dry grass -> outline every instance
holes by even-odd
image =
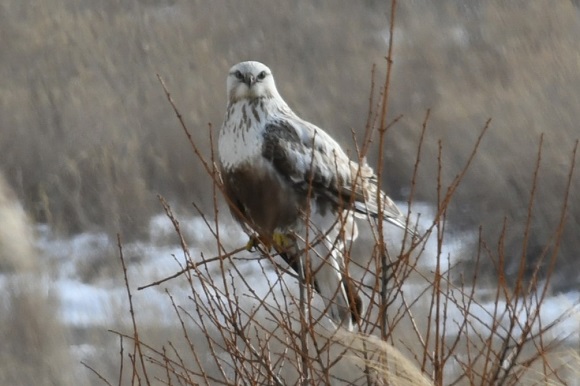
[[[469,143],[477,136],[477,124],[492,117],[490,130],[481,146],[477,164],[473,166],[455,195],[455,202],[449,214],[455,228],[484,226],[486,239],[494,240],[499,237],[505,216],[508,222],[504,243],[507,256],[519,256],[525,253],[532,262],[540,258],[540,252],[550,244],[551,233],[559,221],[559,201],[564,189],[567,157],[579,135],[580,102],[578,60],[580,52],[576,43],[578,11],[571,2],[557,2],[550,8],[540,1],[446,2],[442,4],[419,0],[412,5],[400,4],[403,14],[398,23],[403,35],[397,48],[392,87],[398,97],[392,99],[394,112],[405,114],[400,127],[392,131],[386,149],[386,161],[398,166],[386,175],[388,186],[402,186],[399,182],[412,168],[400,160],[413,152],[423,111],[426,106],[431,108],[430,129],[423,151],[427,159],[434,159],[438,151],[437,139],[441,139],[446,147],[443,156],[447,169],[443,180],[449,180],[467,156]],[[566,285],[577,282],[573,259],[580,247],[577,236],[580,225],[577,200],[571,200],[567,228],[563,236],[557,274],[559,283],[566,283],[559,290],[566,290]],[[535,163],[538,142],[543,132],[544,144],[537,186],[535,208],[527,252],[521,249],[527,217],[526,204],[532,177],[529,166]],[[434,202],[436,163],[424,164],[418,179],[417,199]],[[571,186],[572,198],[580,194],[580,180],[576,179]]]
[[[0,360],[0,383],[6,385],[22,386],[29,385],[82,385],[86,376],[69,368],[73,358],[69,349],[69,335],[58,316],[58,299],[52,294],[49,279],[39,270],[40,262],[33,244],[33,235],[32,228],[15,195],[0,174],[0,294]]]
[[[580,218],[577,200],[569,199],[565,228],[560,228],[564,193],[577,198],[580,188],[578,177],[567,187],[570,156],[578,131],[580,93],[577,9],[572,2],[556,2],[548,7],[540,0],[472,2],[449,0],[437,4],[424,0],[399,3],[394,38],[394,62],[388,107],[390,119],[404,115],[384,138],[385,147],[370,146],[369,160],[381,161],[383,183],[394,198],[424,200],[440,208],[432,235],[443,243],[455,230],[482,227],[481,239],[465,255],[472,259],[473,272],[498,277],[499,282],[444,265],[445,255],[433,272],[418,270],[411,255],[394,269],[388,293],[381,298],[368,291],[369,312],[361,331],[379,334],[388,342],[329,335],[324,323],[306,328],[282,317],[289,311],[299,311],[297,284],[290,279],[268,282],[282,300],[265,304],[249,290],[253,287],[231,279],[247,266],[235,260],[207,269],[191,270],[179,279],[193,298],[177,304],[175,318],[184,322],[183,331],[138,322],[129,337],[139,332],[138,346],[125,337],[121,382],[110,376],[120,362],[106,351],[118,341],[95,332],[92,342],[106,341],[104,354],[93,356],[97,367],[113,384],[138,383],[186,384],[212,377],[232,383],[271,382],[280,369],[290,384],[304,376],[304,363],[312,380],[351,377],[363,383],[386,372],[384,357],[406,368],[402,355],[436,384],[560,384],[576,375],[566,362],[577,357],[553,348],[548,330],[543,335],[532,329],[540,302],[527,289],[543,278],[562,291],[577,283]],[[147,220],[159,208],[155,196],[160,193],[181,213],[193,199],[209,214],[215,207],[212,185],[176,126],[155,76],[159,72],[167,82],[204,157],[209,157],[207,122],[220,123],[225,102],[224,74],[233,62],[251,58],[263,61],[274,69],[280,90],[299,114],[329,130],[342,143],[350,143],[352,127],[360,144],[367,114],[371,62],[379,63],[375,79],[383,79],[385,1],[302,1],[274,5],[266,0],[229,2],[149,1],[82,1],[52,0],[30,4],[9,0],[0,5],[0,161],[8,180],[32,218],[69,233],[97,228],[131,238],[143,236]],[[7,351],[1,373],[3,383],[83,383],[73,371],[57,371],[72,363],[62,345],[67,339],[43,290],[14,283],[3,299],[2,332]],[[447,310],[458,309],[467,315],[481,302],[472,286],[490,283],[497,308],[487,312],[512,322],[508,329],[494,324],[476,333],[476,326],[465,324],[452,333],[441,330]],[[1,270],[18,270],[35,260],[13,259],[31,234],[11,222],[14,237],[0,247]],[[360,252],[351,266],[365,284],[381,281],[374,273],[382,263],[373,254]],[[478,149],[477,158],[447,201],[447,188],[464,167],[482,126],[490,116],[494,119]],[[0,188],[0,210],[11,211],[0,222],[21,217],[22,213]],[[426,109],[430,108],[418,171],[413,172]],[[310,315],[322,315],[320,300],[314,294]],[[417,293],[406,291],[403,281],[421,282]],[[295,344],[309,331],[307,354]],[[540,133],[544,133],[540,164],[535,169]],[[112,272],[105,259],[96,263],[103,275]],[[261,260],[266,274],[275,272],[270,260]],[[358,348],[373,345],[374,359]],[[200,256],[189,256],[184,264],[198,263]],[[243,329],[232,330],[234,321],[244,321]],[[377,311],[388,303],[388,319]],[[345,345],[353,356],[340,356]],[[88,281],[95,266],[86,266]],[[378,96],[370,107],[377,112]],[[325,346],[319,354],[315,341]],[[401,250],[390,253],[395,261]]]
[[[0,383],[7,385],[80,385],[87,384],[87,375],[81,372],[79,366],[70,366],[75,362],[74,357],[69,349],[70,336],[58,317],[58,299],[47,294],[50,284],[38,275],[31,277],[26,277],[4,281],[1,287],[3,295],[0,299],[0,338],[2,342],[0,349]]]
[[[160,344],[153,344],[141,328],[132,305],[130,312],[133,323],[133,333],[121,334],[127,355],[121,355],[121,372],[118,383],[175,384],[311,384],[412,385],[425,384],[448,385],[527,385],[539,384],[565,385],[577,375],[566,366],[571,357],[552,329],[569,315],[564,314],[554,322],[542,321],[540,312],[548,286],[542,286],[536,275],[528,282],[524,273],[528,267],[524,256],[520,261],[520,270],[515,284],[511,285],[501,275],[506,258],[500,237],[498,251],[481,239],[474,265],[492,264],[501,278],[491,292],[494,302],[485,301],[476,293],[482,288],[477,276],[466,278],[456,266],[447,266],[441,251],[446,234],[445,227],[446,210],[470,163],[449,186],[442,185],[438,213],[427,233],[437,239],[437,264],[434,271],[420,270],[417,265],[424,252],[422,245],[384,250],[377,239],[372,255],[352,257],[350,264],[359,268],[356,279],[368,309],[354,334],[339,330],[327,319],[321,299],[290,276],[274,255],[243,252],[243,248],[232,250],[222,245],[217,206],[209,216],[201,213],[214,233],[218,257],[192,256],[176,219],[166,202],[162,202],[181,240],[184,257],[184,269],[169,278],[150,284],[155,287],[169,279],[185,285],[189,298],[178,300],[167,292],[182,330],[178,348],[172,339]],[[561,223],[554,233],[552,250],[543,254],[547,265],[553,269],[562,233],[568,197],[564,195],[560,209]],[[218,195],[221,184],[208,160],[203,160],[208,167]],[[528,204],[531,219],[537,180],[534,176]],[[573,177],[574,153],[571,157],[567,184],[568,188]],[[388,272],[387,291],[382,291],[382,272]],[[539,149],[537,166],[532,172],[535,177],[542,157]],[[129,299],[133,296],[129,280],[126,276]],[[122,248],[120,244],[121,262],[125,266]],[[387,256],[387,266],[383,265],[382,255]],[[471,154],[476,157],[477,143]],[[545,280],[550,281],[550,269]]]
[[[471,166],[476,164],[482,141],[489,127],[489,120],[480,130],[464,163],[453,179],[445,180],[444,142],[438,140],[438,153],[435,159],[424,158],[422,151],[431,124],[428,113],[421,127],[421,135],[416,145],[413,187],[424,163],[437,165],[436,186],[437,207],[435,217],[418,242],[387,246],[381,223],[368,223],[375,237],[371,255],[351,255],[346,264],[358,268],[353,275],[358,291],[364,295],[366,311],[355,333],[345,333],[328,321],[322,300],[307,286],[301,285],[267,249],[249,255],[241,248],[232,250],[223,246],[217,197],[222,190],[214,159],[204,157],[183,119],[179,120],[214,189],[214,213],[201,213],[215,237],[217,257],[192,256],[178,221],[165,200],[161,201],[180,238],[184,256],[183,270],[141,289],[159,285],[169,280],[184,280],[190,297],[183,303],[167,292],[187,345],[179,350],[170,340],[161,346],[151,345],[140,329],[131,303],[132,333],[119,335],[131,344],[128,364],[122,355],[119,382],[181,384],[295,384],[299,385],[332,384],[390,385],[419,384],[452,385],[498,385],[567,384],[575,375],[564,364],[570,357],[561,346],[560,338],[551,334],[554,327],[569,315],[565,313],[553,322],[543,322],[540,310],[545,299],[562,240],[576,161],[577,142],[568,158],[556,225],[551,231],[550,243],[541,253],[541,260],[529,263],[526,254],[531,239],[544,147],[543,136],[538,142],[525,208],[527,215],[523,224],[521,254],[514,284],[507,282],[504,273],[508,256],[505,245],[508,234],[506,222],[493,244],[484,239],[485,229],[481,227],[476,255],[470,260],[475,267],[473,276],[467,278],[461,267],[451,265],[443,254],[448,211]],[[388,107],[390,72],[388,67],[378,110],[371,113],[365,138],[372,138],[372,131],[377,130],[380,144],[389,130]],[[481,265],[489,265],[499,279],[490,294],[494,302],[486,302],[476,294],[481,285],[477,273]],[[433,271],[420,270],[418,263],[425,252],[425,238],[436,238],[436,264]],[[128,297],[132,298],[131,286],[127,277],[122,247],[119,241],[120,256],[124,267]],[[543,286],[537,273],[542,265],[547,267]],[[167,97],[179,118],[180,114],[168,92]],[[257,282],[256,271],[261,272],[261,283]],[[366,149],[371,143],[362,143],[361,148]],[[408,201],[413,204],[413,190]],[[412,280],[418,289],[409,286]]]
[[[251,58],[261,60],[274,69],[280,90],[299,114],[332,132],[343,143],[350,143],[352,127],[361,142],[367,109],[371,63],[378,63],[377,77],[382,75],[388,8],[387,2],[303,1],[273,5],[267,1],[242,1],[236,8],[221,0],[212,3],[181,1],[85,1],[51,0],[25,8],[19,0],[7,0],[0,5],[3,60],[0,64],[0,160],[7,178],[34,219],[71,232],[98,227],[112,234],[120,231],[126,238],[142,236],[147,219],[157,208],[155,196],[162,193],[177,209],[187,208],[192,198],[211,209],[211,191],[200,181],[202,170],[196,165],[165,107],[155,76],[159,72],[168,83],[198,143],[207,150],[206,123],[220,124],[225,103],[224,73],[235,62]],[[511,2],[494,1],[472,2],[449,0],[436,4],[425,0],[399,3],[390,105],[393,116],[404,115],[397,128],[387,135],[384,156],[384,181],[394,199],[407,199],[416,141],[425,109],[431,108],[430,128],[423,152],[434,160],[439,137],[445,145],[445,181],[449,181],[465,160],[480,125],[490,117],[494,118],[480,152],[480,162],[472,167],[449,212],[455,227],[476,227],[483,223],[490,239],[497,238],[504,215],[510,223],[505,246],[511,255],[520,255],[521,236],[530,177],[526,172],[534,161],[539,133],[545,133],[545,146],[533,227],[536,250],[549,245],[549,232],[557,223],[557,209],[565,171],[565,148],[577,135],[580,93],[577,9],[572,2],[560,1],[548,7],[540,0]],[[567,263],[578,249],[579,210],[573,202],[562,247],[561,283],[576,282],[577,264]],[[435,165],[424,165],[418,177],[417,199],[434,202]],[[574,196],[580,191],[577,180],[571,189]],[[374,163],[379,153],[375,150],[368,155]]]
[[[0,173],[0,273],[5,272],[20,272],[31,270],[35,264],[32,230],[30,226],[25,212],[14,193],[5,181],[3,175]]]

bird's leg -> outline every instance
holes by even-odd
[[[246,244],[245,249],[250,252],[254,252],[259,243],[257,234],[253,234],[249,236],[249,239],[247,243]]]
[[[292,235],[286,234],[279,232],[275,232],[271,238],[262,236],[258,234],[254,233],[249,236],[249,240],[246,244],[246,249],[251,252],[255,251],[261,247],[265,247],[268,252],[272,247],[280,254],[290,251],[295,244],[295,238],[292,237]]]
[[[301,264],[300,256],[301,254],[296,243],[296,237],[291,234],[287,234],[276,232],[273,236],[273,244],[274,248],[279,255],[296,273],[300,274]]]
[[[250,252],[254,252],[258,250],[261,250],[264,246],[267,251],[269,251],[271,247],[272,243],[267,241],[266,239],[255,233],[254,233],[249,236],[249,240],[246,244],[246,250]]]
[[[275,232],[273,236],[273,245],[277,252],[281,253],[286,252],[295,245],[296,240],[292,235],[279,232]]]

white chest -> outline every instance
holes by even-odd
[[[261,157],[263,142],[263,137],[264,119],[257,120],[254,116],[250,116],[248,109],[241,105],[236,105],[231,108],[221,129],[218,144],[218,149],[220,161],[223,166],[227,168],[249,162],[254,162],[256,158]]]

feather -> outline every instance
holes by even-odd
[[[356,238],[357,232],[354,216],[379,218],[379,199],[383,219],[414,234],[406,222],[405,217],[390,198],[376,184],[377,180],[372,168],[363,160],[360,164],[350,159],[338,143],[322,129],[298,117],[288,106],[278,92],[270,68],[258,62],[243,62],[231,67],[227,81],[228,105],[224,122],[221,128],[218,144],[219,159],[226,193],[234,216],[246,229],[258,233],[262,240],[268,240],[274,245],[275,234],[286,234],[296,241],[291,251],[281,251],[296,271],[309,259],[316,274],[312,281],[328,305],[331,318],[350,330],[362,311],[362,304],[355,292],[355,287],[345,279],[345,242]],[[313,248],[309,258],[299,252]],[[312,240],[305,240],[307,234]]]

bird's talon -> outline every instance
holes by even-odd
[[[292,240],[290,237],[282,233],[274,233],[273,238],[273,242],[277,250],[281,249],[282,250],[286,250],[292,246],[293,245]]]
[[[247,242],[245,247],[248,252],[255,252],[260,242],[259,238],[255,235],[251,235],[249,238],[248,242]]]

